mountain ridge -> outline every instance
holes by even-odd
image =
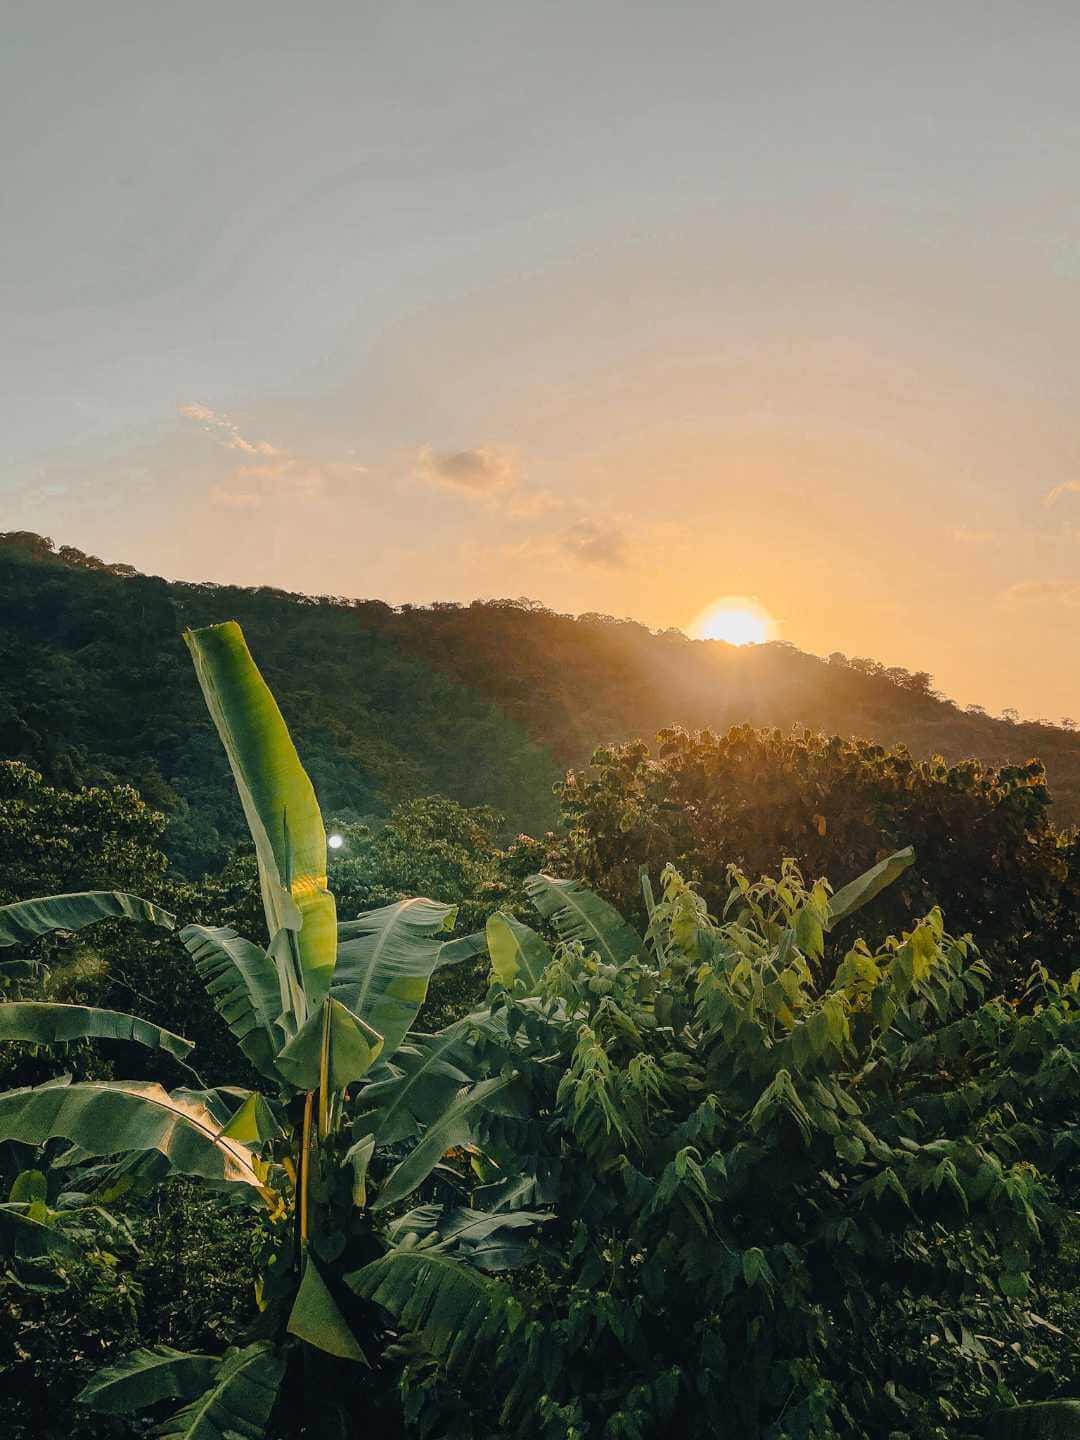
[[[492,804],[516,827],[541,830],[557,817],[551,789],[565,769],[585,765],[596,746],[654,734],[669,727],[724,729],[735,723],[814,729],[907,746],[914,755],[1015,764],[1037,757],[1045,763],[1059,826],[1080,820],[1080,735],[1065,727],[993,717],[976,707],[962,708],[933,690],[931,675],[837,654],[821,659],[782,641],[741,648],[598,614],[562,615],[524,599],[392,606],[382,601],[304,595],[273,588],[170,581],[112,564],[30,532],[0,533],[0,754],[33,763],[61,783],[110,778],[129,780],[169,813],[174,851],[190,866],[239,836],[238,817],[216,796],[224,779],[179,636],[184,626],[237,618],[298,734],[326,810],[344,817],[382,813],[396,801],[437,789],[466,804]]]

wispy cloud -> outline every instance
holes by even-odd
[[[630,561],[628,536],[617,526],[608,522],[585,519],[578,522],[563,533],[560,538],[562,548],[574,558],[584,564],[610,568],[625,568]]]
[[[224,448],[252,455],[274,456],[283,453],[266,440],[252,441],[246,438],[229,416],[216,412],[209,407],[198,402],[192,402],[178,407],[181,415],[202,425],[206,432],[214,436]]]
[[[427,483],[474,498],[487,498],[515,490],[520,481],[520,465],[515,453],[504,449],[485,447],[438,453],[429,445],[423,445],[417,456],[417,473]]]
[[[1080,608],[1080,582],[1069,580],[1029,580],[1014,584],[1002,595],[1002,603],[1009,608],[1019,608],[1039,606],[1066,609]]]
[[[1069,480],[1054,487],[1044,496],[1044,505],[1052,506],[1065,495],[1072,493],[1080,493],[1080,480]]]
[[[234,509],[257,509],[267,500],[284,495],[293,500],[316,500],[342,493],[358,475],[366,473],[366,467],[352,459],[332,460],[310,458],[277,446],[266,440],[254,440],[244,435],[231,417],[198,402],[178,406],[180,415],[195,422],[223,448],[247,457],[246,461],[235,465],[224,480],[212,487],[208,497],[212,503]]]

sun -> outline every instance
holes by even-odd
[[[754,598],[745,596],[727,596],[716,600],[701,611],[690,627],[690,633],[694,638],[719,640],[734,645],[762,644],[772,639],[775,631],[775,622],[769,614]]]

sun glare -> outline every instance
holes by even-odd
[[[761,644],[773,638],[776,622],[754,599],[743,596],[728,596],[715,601],[704,609],[693,622],[690,632],[694,638],[719,640],[734,645]]]

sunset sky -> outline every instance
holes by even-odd
[[[528,595],[562,611],[596,611],[681,627],[718,596],[755,596],[785,641],[927,670],[958,701],[1080,719],[1080,14],[1074,3],[554,3],[535,0],[442,4],[220,0],[184,4],[9,0],[0,65],[3,134],[0,529],[28,529],[155,573],[409,602]]]

